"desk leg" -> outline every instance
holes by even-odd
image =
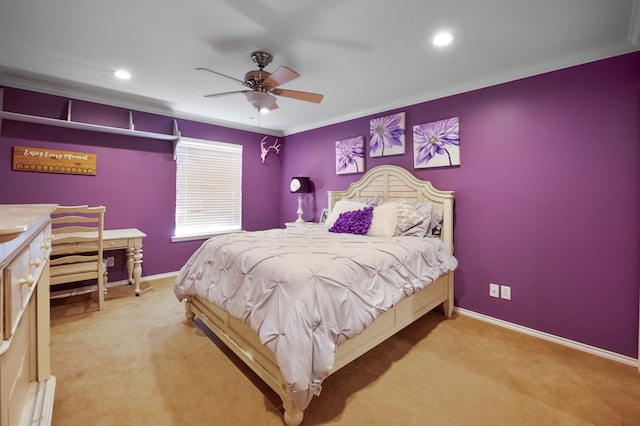
[[[128,281],[130,285],[135,284],[135,295],[140,297],[140,281],[142,274],[142,269],[141,265],[142,261],[142,244],[138,244],[134,247],[127,247],[127,263]]]

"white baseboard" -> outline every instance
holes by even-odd
[[[140,282],[143,283],[152,281],[157,280],[174,278],[174,279],[178,276],[179,272],[175,271],[177,272],[172,272],[160,274],[144,276],[141,277]],[[123,279],[125,280],[113,281],[114,282],[109,281],[106,283],[106,287],[109,288],[114,286],[127,285],[129,284],[128,279]]]
[[[162,279],[168,279],[172,278],[175,279],[179,275],[179,271],[174,271],[176,272],[171,272],[153,275],[145,276],[141,278],[141,282],[157,280]]]
[[[540,331],[512,323],[482,314],[462,308],[454,307],[454,311],[460,314],[525,334],[562,345],[594,355],[621,363],[627,365],[636,367],[640,369],[640,365],[637,359],[571,340]]]
[[[29,396],[31,400],[31,404],[27,407],[28,411],[24,412],[22,420],[20,424],[35,426],[50,426],[52,423],[52,417],[54,401],[54,397],[56,384],[56,377],[51,374],[48,379],[40,382],[35,381],[31,383],[29,391]]]

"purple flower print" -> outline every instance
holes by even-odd
[[[336,171],[341,172],[351,165],[355,165],[356,172],[360,172],[358,167],[360,162],[364,157],[364,144],[363,137],[360,136],[339,141],[336,142],[336,155],[338,170]]]
[[[416,147],[416,164],[427,163],[437,155],[447,154],[449,161],[449,165],[452,165],[451,157],[447,147],[455,146],[459,146],[459,126],[458,117],[420,125],[414,127],[414,143]]]
[[[385,147],[392,149],[395,146],[403,147],[403,137],[405,133],[405,129],[402,125],[403,121],[404,113],[399,113],[370,120],[370,155],[376,154],[379,150],[381,151],[380,155],[384,156]]]

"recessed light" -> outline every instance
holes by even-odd
[[[449,44],[453,41],[453,34],[449,32],[440,32],[434,36],[432,41],[435,46],[445,46]]]
[[[128,71],[122,69],[111,71],[116,78],[124,80],[127,80],[131,78],[131,74]]]

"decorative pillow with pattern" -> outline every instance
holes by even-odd
[[[346,233],[362,235],[366,235],[371,226],[374,207],[366,207],[360,210],[350,211],[340,213],[337,219],[329,229],[329,232],[340,233]]]
[[[401,235],[406,236],[415,236],[423,238],[427,236],[430,228],[431,228],[432,214],[433,204],[430,202],[425,202],[423,203],[419,203],[411,204],[416,210],[419,214],[423,216],[423,220],[419,222],[402,233]]]
[[[397,202],[398,208],[396,225],[394,235],[396,236],[401,235],[405,232],[425,219],[425,216],[421,215],[410,203],[403,199],[398,201]]]

